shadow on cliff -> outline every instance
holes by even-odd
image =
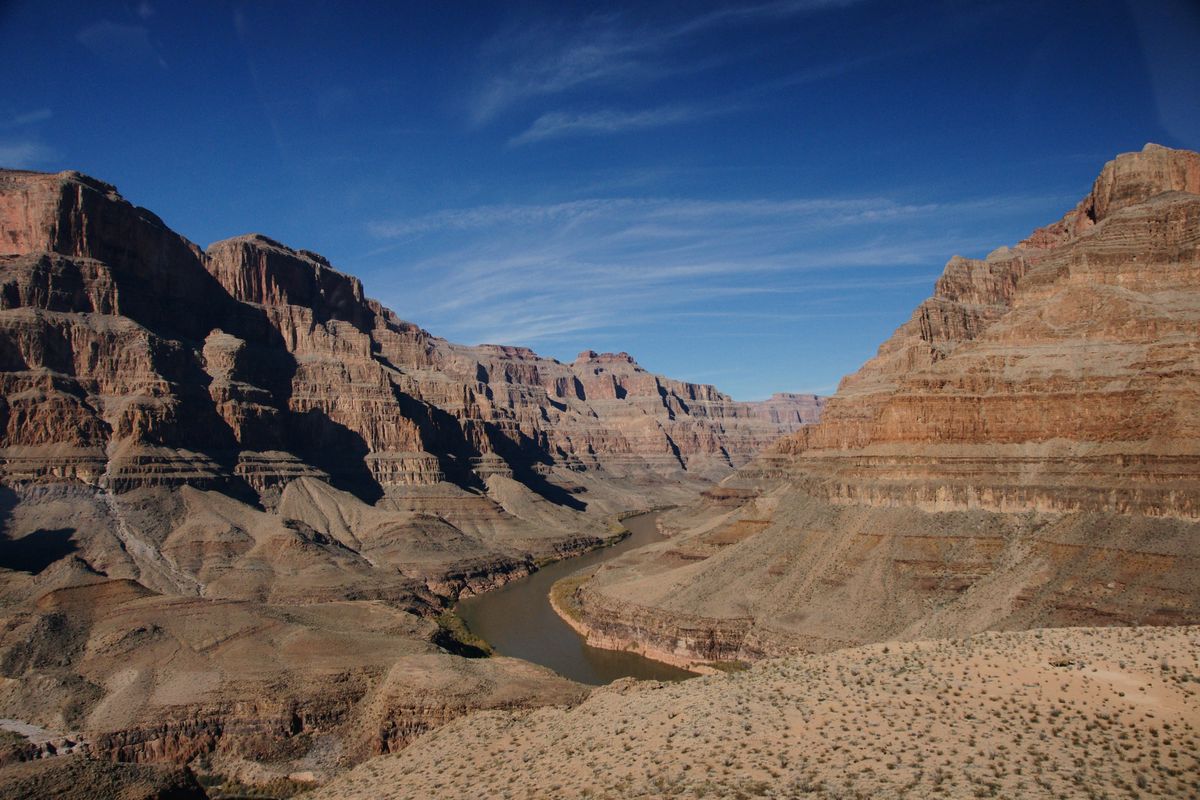
[[[84,189],[64,200],[64,223],[54,247],[69,260],[82,249],[107,267],[116,291],[108,295],[75,292],[72,311],[119,314],[136,322],[149,332],[152,370],[171,386],[173,402],[144,410],[136,435],[147,445],[196,451],[216,463],[222,476],[221,490],[237,499],[262,507],[259,493],[238,471],[242,451],[286,451],[329,474],[331,483],[373,505],[384,493],[369,466],[370,445],[360,433],[334,420],[324,408],[293,409],[293,391],[299,365],[279,325],[262,306],[238,300],[209,270],[204,251],[171,230],[150,212],[111,199],[108,186],[83,180]],[[487,425],[461,421],[445,411],[394,388],[402,414],[417,426],[419,441],[410,443],[437,456],[443,474],[452,482],[475,491],[486,487],[470,465],[485,452],[494,451],[509,464],[516,479],[550,502],[580,511],[587,505],[540,474],[537,467],[550,461],[523,433],[517,443]],[[338,318],[370,337],[378,314],[357,294],[356,284],[331,271],[317,276],[323,282],[309,301],[317,325]],[[216,380],[214,366],[206,362],[205,342],[218,329],[246,343]],[[391,369],[376,343],[372,343],[372,355]],[[300,253],[326,265],[319,255]],[[336,397],[339,386],[325,387]]]
[[[224,479],[221,491],[237,499],[261,508],[259,493],[236,471],[241,451],[286,451],[329,474],[331,484],[372,504],[384,494],[364,460],[370,448],[358,433],[335,421],[321,408],[298,412],[292,410],[293,381],[299,367],[295,357],[264,309],[235,299],[195,256],[185,265],[178,265],[180,272],[188,272],[196,304],[207,312],[201,317],[189,314],[174,318],[160,309],[133,318],[163,339],[174,339],[185,347],[164,349],[155,359],[155,369],[177,387],[179,425],[174,428],[175,437],[162,436],[162,446],[186,448],[204,454],[220,466]],[[214,376],[207,371],[203,355],[206,338],[219,329],[246,342],[246,357],[240,360],[229,380],[266,390],[274,414],[241,417],[237,432],[220,412],[212,391]]]
[[[369,469],[366,459],[371,450],[361,435],[335,421],[320,409],[311,409],[303,414],[291,413],[288,425],[296,432],[301,445],[297,453],[309,463],[329,474],[331,484],[337,488],[351,493],[367,504],[374,505],[383,495],[383,489]]]
[[[395,388],[393,393],[404,415],[416,423],[426,447],[437,454],[442,471],[448,481],[468,490],[486,491],[486,484],[468,465],[487,451],[493,452],[506,462],[512,472],[513,478],[549,502],[579,511],[586,510],[586,504],[562,488],[548,481],[536,468],[537,463],[548,466],[553,462],[537,446],[535,442],[522,434],[519,442],[514,442],[489,423],[474,421],[463,422],[446,411],[412,397]]]
[[[79,550],[73,539],[76,532],[74,528],[58,528],[56,529],[38,529],[18,539],[0,538],[0,567],[33,575],[39,574],[55,562]]]
[[[561,487],[551,482],[538,470],[539,466],[547,468],[553,465],[552,459],[535,441],[522,433],[517,442],[489,427],[489,435],[496,453],[504,459],[512,471],[514,479],[551,503],[578,511],[585,511],[588,504]]]
[[[0,486],[0,567],[33,575],[39,574],[52,564],[79,549],[73,538],[76,532],[74,528],[37,529],[19,538],[12,538],[9,522],[18,501],[17,494],[7,487]]]
[[[372,502],[383,494],[363,459],[368,450],[361,436],[316,409],[297,414],[290,407],[297,361],[263,307],[238,301],[208,269],[205,252],[166,226],[156,215],[118,199],[112,186],[79,175],[60,190],[57,225],[43,269],[53,269],[62,290],[32,304],[70,313],[118,315],[138,324],[144,332],[118,331],[145,339],[151,377],[162,381],[170,395],[131,409],[127,422],[138,445],[196,452],[216,464],[220,479],[213,481],[202,467],[192,479],[261,508],[260,495],[238,471],[239,455],[245,450],[290,452],[329,473],[333,484]],[[204,355],[207,338],[218,329],[245,341],[248,350],[218,387]],[[362,330],[371,322],[358,308],[352,285],[338,277],[336,286],[322,287],[328,308],[313,309],[318,318],[347,317]],[[73,377],[76,358],[70,341],[52,329],[47,333],[44,364],[13,364],[25,370],[40,365]],[[44,552],[15,555],[19,563],[33,566],[67,546],[62,533],[48,532],[38,538],[48,549]],[[83,256],[103,266],[105,278],[89,278],[95,269],[81,270],[75,261]],[[125,345],[117,336],[108,341],[114,349]],[[13,306],[15,290],[6,289],[5,298]],[[0,360],[12,360],[9,353],[0,353]]]
[[[393,394],[403,415],[416,424],[424,446],[438,458],[439,466],[446,480],[462,488],[477,491],[484,491],[486,486],[476,473],[470,469],[471,459],[480,455],[479,447],[471,440],[469,427],[465,427],[460,420],[442,409],[413,397],[393,385]],[[376,356],[377,360],[395,370],[386,359]]]
[[[80,193],[81,209],[100,203],[79,225],[88,230],[86,235],[70,226],[59,234],[67,238],[57,246],[69,256],[72,251],[71,235],[86,243],[87,255],[104,264],[115,289],[110,300],[102,296],[95,300],[81,288],[73,296],[72,311],[118,314],[133,321],[149,332],[150,363],[154,372],[171,386],[175,405],[165,404],[159,417],[147,421],[135,433],[140,444],[196,451],[219,465],[223,477],[218,488],[226,494],[253,505],[259,505],[258,494],[236,471],[239,443],[233,429],[221,415],[210,392],[212,377],[205,371],[202,354],[205,337],[227,319],[238,316],[234,300],[204,266],[202,252],[146,210],[116,203],[95,192]]]
[[[578,511],[584,511],[587,507],[587,503],[578,498],[565,489],[551,482],[536,470],[535,464],[526,461],[514,463],[509,462],[512,469],[514,478],[548,501]],[[537,463],[545,463],[541,460]]]

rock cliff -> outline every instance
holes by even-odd
[[[982,260],[955,257],[947,265],[931,297],[825,405],[821,422],[787,437],[704,496],[703,503],[664,517],[675,538],[608,567],[580,588],[578,599],[598,637],[676,661],[750,659],[793,650],[820,651],[882,639],[961,635],[987,629],[1082,624],[1174,624],[1200,621],[1200,243],[1200,155],[1150,145],[1107,164],[1087,197],[1061,220]]]
[[[583,353],[572,365],[539,357],[527,348],[486,345],[468,348],[439,339],[365,297],[360,281],[333,269],[323,257],[253,234],[199,248],[169,230],[157,217],[122,200],[113,187],[75,173],[47,174],[7,171],[0,173],[0,305],[4,326],[4,465],[10,481],[72,479],[121,491],[148,485],[210,486],[264,496],[297,476],[326,477],[374,501],[388,488],[451,482],[476,487],[491,474],[524,475],[559,467],[676,478],[683,472],[715,474],[741,464],[770,440],[816,418],[819,400],[782,394],[763,404],[737,403],[711,386],[676,381],[649,373],[626,354]]]
[[[577,689],[548,672],[502,659],[471,663],[438,651],[447,634],[430,620],[456,599],[525,575],[540,561],[577,553],[609,538],[614,513],[676,501],[744,463],[772,440],[815,419],[819,399],[784,395],[762,404],[735,402],[714,388],[650,374],[626,354],[585,353],[569,365],[514,346],[452,344],[398,318],[320,255],[252,234],[199,248],[101,182],[74,172],[53,174],[0,170],[0,674],[0,715],[50,729],[79,729],[94,755],[126,761],[214,759],[230,775],[263,760],[322,769],[401,746],[418,733],[473,708],[567,702]]]

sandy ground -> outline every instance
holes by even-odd
[[[826,654],[767,661],[741,673],[700,678],[679,684],[620,682],[597,690],[580,706],[525,712],[488,712],[467,716],[421,738],[401,753],[370,760],[316,793],[315,798],[498,798],[793,797],[809,794],[822,797],[1195,797],[1200,789],[1200,628],[1084,628],[984,634],[967,639],[878,644]]]

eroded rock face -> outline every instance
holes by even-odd
[[[0,698],[7,714],[47,722],[66,711],[65,723],[86,732],[79,745],[93,758],[124,763],[236,761],[260,762],[281,776],[305,764],[320,777],[367,756],[399,749],[415,736],[472,710],[577,702],[587,690],[542,668],[512,659],[462,659],[441,652],[427,640],[434,623],[379,602],[276,604],[162,596],[131,581],[97,580],[48,593],[27,611],[9,616],[0,637],[0,669],[6,679]]]
[[[208,795],[190,771],[179,767],[123,764],[86,758],[81,756],[72,756],[64,759],[45,759],[0,769],[0,794],[13,800],[35,800],[52,797],[62,800],[206,800]]]
[[[1077,210],[1013,248],[1002,248],[983,260],[952,258],[929,299],[827,403],[820,423],[790,435],[704,496],[700,505],[670,513],[663,520],[678,536],[599,574],[580,590],[581,605],[604,636],[680,662],[710,659],[708,641],[744,660],[796,650],[821,651],[880,639],[959,635],[986,629],[1085,624],[1176,624],[1200,621],[1200,189],[1200,154],[1150,146],[1109,163]]]
[[[471,662],[438,651],[443,634],[430,619],[456,600],[528,574],[540,560],[565,557],[599,545],[611,535],[611,514],[679,500],[820,413],[816,397],[776,397],[764,404],[737,403],[713,388],[647,373],[626,354],[586,354],[571,365],[540,357],[524,347],[455,345],[398,318],[320,256],[258,235],[235,237],[201,250],[103,183],[79,174],[0,171],[0,676],[0,717],[81,730],[92,756],[126,762],[215,760],[232,771],[284,780],[289,768],[321,774],[370,754],[400,749],[415,735],[473,709],[573,702],[579,688],[543,670],[503,659]]]
[[[525,573],[534,559],[567,555],[602,540],[606,514],[687,492],[674,484],[720,476],[780,435],[812,420],[820,408],[816,398],[785,396],[764,404],[736,403],[710,386],[675,381],[647,372],[626,354],[587,354],[569,366],[518,347],[454,345],[430,334],[365,297],[360,283],[312,252],[294,250],[259,234],[237,237],[202,250],[171,231],[157,217],[122,200],[113,187],[82,175],[4,171],[0,180],[0,465],[17,502],[42,501],[46,487],[59,485],[99,521],[91,539],[120,544],[119,552],[86,562],[128,566],[128,575],[158,590],[256,599],[279,592],[303,552],[344,576],[320,588],[322,597],[366,591],[398,598],[393,579],[361,578],[386,564],[447,598]],[[156,495],[148,502],[134,493],[186,488],[228,496],[237,534],[225,534],[209,509],[224,502],[210,494],[198,525],[178,525],[202,495]],[[365,556],[359,533],[332,532],[348,514],[388,533],[387,557]],[[337,500],[277,509],[299,480],[333,485]],[[243,573],[236,563],[265,557],[274,568]],[[304,516],[322,503],[338,510]],[[328,492],[305,483],[309,499]]]
[[[262,495],[298,475],[325,475],[367,497],[380,495],[387,487],[432,485],[446,479],[468,486],[496,473],[522,476],[541,465],[676,477],[686,470],[712,476],[740,464],[776,437],[816,418],[820,404],[812,397],[777,396],[765,405],[735,402],[710,386],[675,381],[646,372],[629,355],[586,353],[569,366],[518,347],[453,345],[399,319],[364,295],[360,281],[333,269],[323,257],[253,234],[219,242],[202,251],[165,227],[154,215],[125,203],[111,186],[72,172],[54,175],[8,171],[0,176],[0,311],[3,315],[3,450],[10,480],[76,479],[124,490],[145,485],[201,485]]]
[[[1200,161],[1195,154],[1148,143],[1141,152],[1124,154],[1105,165],[1090,193],[1058,222],[1039,229],[1022,242],[1020,246],[1041,249],[1057,245],[1084,232],[1116,211],[1142,202],[1157,194],[1174,191],[1196,194],[1200,193]]]
[[[1091,510],[1196,518],[1200,420],[1197,416],[1197,323],[1200,319],[1200,184],[1195,183],[1200,157],[1190,152],[1154,148],[1110,162],[1082,206],[1104,210],[1084,232],[1044,250],[1025,245],[995,254],[986,262],[952,259],[931,298],[880,350],[880,355],[844,381],[841,392],[829,402],[824,423],[779,442],[777,453],[804,454],[806,465],[830,455],[860,471],[825,484],[831,495],[850,501],[861,493],[870,502],[916,503],[928,508]],[[931,469],[932,482],[922,487],[919,474]]]

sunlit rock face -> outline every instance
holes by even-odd
[[[577,701],[582,688],[533,665],[508,659],[465,661],[442,650],[457,647],[433,619],[455,601],[528,574],[540,561],[577,554],[611,538],[616,513],[679,501],[748,460],[772,440],[815,420],[821,400],[810,396],[780,396],[760,404],[735,402],[715,389],[650,374],[626,355],[586,353],[571,365],[540,357],[524,347],[453,345],[397,318],[322,257],[258,235],[239,236],[201,249],[121,198],[113,187],[77,173],[0,172],[0,698],[0,717],[35,726],[95,757],[125,762],[209,760],[235,772],[251,764],[250,780],[327,770],[406,745],[414,736],[474,709],[527,707]],[[305,760],[310,746],[329,756]]]
[[[123,201],[113,187],[75,173],[45,174],[7,171],[0,175],[0,254],[3,260],[4,444],[8,474],[15,478],[100,480],[117,489],[184,483],[264,493],[301,475],[327,476],[361,493],[380,494],[385,487],[434,485],[448,478],[462,484],[556,466],[673,478],[685,472],[714,477],[742,463],[775,438],[817,418],[820,402],[811,396],[779,395],[762,404],[734,402],[711,386],[676,381],[644,371],[629,355],[585,353],[572,365],[542,358],[524,347],[452,345],[401,319],[365,296],[359,280],[334,270],[323,257],[254,234],[221,241],[203,251],[165,227],[158,218]]]
[[[636,562],[603,571],[579,591],[582,604],[604,636],[680,661],[759,657],[789,650],[819,650],[893,637],[953,636],[985,629],[1077,624],[1172,624],[1200,620],[1200,154],[1150,145],[1107,164],[1088,195],[1061,220],[982,260],[952,258],[930,297],[827,402],[820,422],[783,439],[693,505],[662,518],[678,536]]]
[[[1196,352],[1200,314],[1200,260],[1197,255],[1200,221],[1200,155],[1150,145],[1143,152],[1124,155],[1107,164],[1088,196],[1060,222],[1042,229],[1015,248],[996,251],[986,261],[952,258],[931,297],[880,349],[880,354],[843,383],[822,424],[780,442],[775,452],[806,455],[805,463],[842,450],[864,450],[853,458],[860,473],[828,483],[830,495],[852,501],[861,491],[870,502],[900,502],[938,508],[1089,510],[1194,518],[1200,513],[1196,454],[1200,438]],[[970,475],[972,454],[988,459],[978,477]],[[922,485],[922,470],[929,470],[932,482]],[[1054,232],[1078,229],[1073,237]]]

